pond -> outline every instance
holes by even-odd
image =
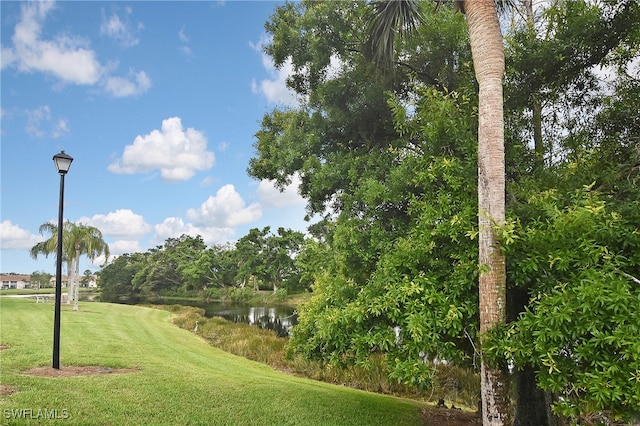
[[[263,329],[274,330],[279,337],[288,337],[291,326],[297,324],[297,315],[294,307],[287,305],[265,306],[256,306],[235,304],[213,303],[206,303],[201,301],[187,300],[177,300],[173,299],[170,301],[153,301],[156,303],[177,304],[202,308],[205,310],[205,316],[209,318],[214,317],[221,317],[229,321],[237,323],[245,323],[257,326]]]
[[[279,337],[288,337],[291,326],[297,324],[297,315],[294,308],[289,306],[255,306],[235,305],[213,304],[208,304],[205,308],[205,314],[207,317],[218,316],[237,323],[246,323],[251,325],[255,325],[263,329],[274,330]]]

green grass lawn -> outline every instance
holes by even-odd
[[[66,304],[62,306],[60,367],[95,365],[114,368],[139,368],[137,372],[122,374],[102,374],[74,377],[37,377],[24,374],[27,369],[52,365],[53,303],[37,304],[31,299],[0,297],[0,344],[9,347],[0,351],[0,383],[18,392],[0,397],[0,424],[154,425],[420,425],[419,405],[414,402],[295,377],[275,371],[270,367],[232,355],[210,346],[202,339],[172,324],[169,312],[150,308],[102,303],[82,302],[78,312],[72,312]],[[40,410],[55,410],[68,418],[56,420],[32,420]],[[15,420],[15,414],[31,410],[31,419]]]

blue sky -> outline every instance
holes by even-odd
[[[246,173],[249,159],[254,155],[253,144],[263,116],[277,106],[295,106],[295,100],[284,84],[288,68],[276,70],[260,48],[266,39],[264,24],[280,2],[263,1],[165,2],[23,2],[1,1],[1,97],[0,272],[30,273],[37,270],[54,273],[54,256],[32,260],[27,251],[44,237],[37,232],[40,224],[50,221],[57,224],[59,179],[51,157],[62,150],[75,158],[65,179],[64,218],[100,228],[114,255],[146,250],[180,234],[201,235],[208,245],[237,240],[253,227],[284,227],[305,231],[304,202],[298,195],[296,181],[282,194],[270,182],[251,179]],[[94,265],[83,262],[80,269],[97,269],[103,258]]]

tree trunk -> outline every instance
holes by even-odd
[[[75,273],[75,268],[73,262],[74,261],[71,261],[67,262],[67,273],[68,277],[67,282],[67,300],[66,302],[69,306],[73,297],[73,276]]]
[[[79,274],[79,267],[80,253],[78,249],[76,251],[75,267],[75,271],[73,285],[73,294],[74,300],[73,311],[78,311],[79,307],[78,308],[79,288],[79,282],[78,278]]]
[[[542,136],[542,104],[537,93],[534,93],[531,101],[533,134],[535,159],[535,169],[540,172],[544,166],[544,148]],[[532,37],[536,38],[533,5],[533,0],[521,0],[525,13],[526,21]]]
[[[515,416],[514,426],[555,426],[556,424],[554,417],[551,413],[548,401],[550,397],[545,392],[537,387],[535,370],[530,366],[525,366],[523,370],[516,372],[516,394],[517,402]]]
[[[505,322],[506,318],[506,280],[505,255],[500,251],[498,236],[493,226],[503,224],[505,219],[505,177],[503,99],[503,79],[505,67],[504,58],[503,41],[494,0],[466,0],[465,10],[476,78],[479,86],[478,170],[479,236],[479,261],[480,271],[479,292],[480,338],[489,330]],[[483,425],[510,425],[512,421],[507,372],[488,366],[483,357],[481,368],[481,381]]]
[[[514,426],[557,426],[557,423],[551,411],[550,404],[550,399],[551,395],[538,388],[536,380],[536,370],[530,366],[527,365],[515,371],[512,376],[515,386],[515,411]],[[525,307],[529,304],[529,295],[527,289],[522,287],[513,286],[507,290],[507,321],[516,321],[521,313],[525,311]]]
[[[544,161],[545,151],[542,136],[542,105],[537,95],[534,95],[532,99],[532,109],[533,115],[532,120],[534,140],[535,164],[536,171],[541,171],[544,167]]]

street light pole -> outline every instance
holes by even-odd
[[[57,253],[56,262],[56,279],[55,296],[54,319],[53,352],[53,357],[52,368],[59,369],[60,337],[61,298],[62,270],[63,225],[64,182],[65,175],[68,171],[73,158],[68,155],[63,151],[53,157],[54,162],[60,177],[59,211],[58,218]]]

